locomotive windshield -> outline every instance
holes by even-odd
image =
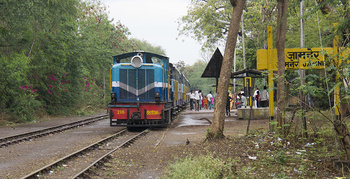
[[[146,54],[142,55],[145,61],[144,63],[149,63],[161,65],[164,65],[164,59],[163,59],[158,56],[157,56],[150,54]],[[131,54],[127,56],[124,56],[118,57],[117,56],[116,63],[130,63],[132,58],[136,55],[135,54]]]
[[[163,65],[164,63],[165,62],[161,59],[157,57],[153,56],[151,58],[151,63],[156,64]]]

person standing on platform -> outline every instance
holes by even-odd
[[[212,93],[211,90],[207,96],[206,95],[208,102],[208,108],[210,111],[212,106],[212,102],[213,98],[212,100],[213,97],[211,93]]]
[[[199,105],[200,97],[198,91],[195,91],[195,96],[194,94],[195,100],[195,111],[199,111]]]
[[[225,113],[226,117],[230,116],[230,107],[232,98],[230,97],[229,93],[227,93],[227,97],[226,110],[226,115]]]
[[[201,90],[199,90],[199,110],[203,109],[202,108],[203,102],[203,96]]]
[[[257,94],[255,96],[255,106],[256,108],[260,107],[260,105],[259,102],[260,104],[259,93],[261,92],[257,91]]]
[[[204,97],[203,100],[203,105],[204,103],[203,107],[204,109],[208,109],[208,101],[207,97]]]
[[[259,97],[260,99],[260,103],[261,107],[268,107],[268,103],[269,95],[266,89],[267,89],[265,85],[264,88],[264,89],[261,93]]]
[[[229,92],[229,96],[231,97],[230,108],[231,109],[233,109],[234,103],[235,102],[231,99],[234,99],[234,97],[232,93],[231,92],[230,90]]]
[[[246,105],[246,98],[244,93],[241,93],[240,100],[243,108],[244,107],[245,109]]]
[[[195,98],[193,90],[191,90],[189,94],[190,102],[190,110],[192,111],[194,108],[194,102]]]
[[[257,109],[258,105],[257,104],[258,100],[256,99],[256,95],[257,95],[259,91],[257,87],[256,89],[253,96],[253,101],[255,104],[254,105]]]

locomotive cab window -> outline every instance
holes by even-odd
[[[161,58],[155,56],[147,55],[146,58],[146,63],[149,63],[161,65],[161,66],[164,65],[164,60]]]
[[[151,60],[153,64],[156,64],[163,65],[164,63],[165,62],[161,59],[156,57],[152,57]]]
[[[117,63],[130,63],[131,59],[133,58],[131,57],[124,57],[126,58],[121,58],[116,60]]]

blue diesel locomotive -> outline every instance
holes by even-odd
[[[141,127],[164,126],[171,123],[173,116],[179,111],[184,109],[189,100],[187,93],[190,93],[190,85],[186,77],[182,74],[169,62],[169,58],[161,55],[147,52],[132,52],[113,56],[113,65],[110,71],[111,101],[108,106],[110,122],[110,126]]]

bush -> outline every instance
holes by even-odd
[[[34,116],[41,105],[41,102],[36,99],[38,95],[36,92],[36,89],[34,89],[30,86],[25,85],[20,87],[21,91],[13,101],[11,107],[7,110],[10,111],[12,115],[13,114],[19,117],[20,120],[14,121],[17,122],[26,122],[34,120]]]
[[[35,98],[38,96],[37,89],[34,89],[27,79],[29,59],[22,53],[15,53],[7,57],[3,55],[0,59],[0,68],[1,66],[0,75],[0,92],[1,90],[0,99],[0,107],[2,111],[7,116],[11,116],[7,119],[16,119],[11,122],[21,122],[30,121],[33,119],[33,115],[40,106],[42,104]]]
[[[218,158],[214,158],[212,154],[202,155],[196,157],[189,156],[184,159],[178,160],[170,166],[168,170],[168,175],[164,178],[184,178],[191,179],[204,178],[208,179],[227,178],[234,178],[235,167],[230,161],[230,164],[226,164],[226,162]]]

